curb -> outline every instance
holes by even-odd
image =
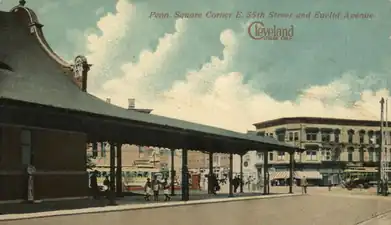
[[[186,206],[208,204],[241,201],[256,200],[265,199],[282,198],[289,197],[302,196],[302,194],[281,194],[277,195],[258,196],[240,197],[218,199],[194,200],[183,202],[171,202],[151,204],[131,204],[115,206],[98,207],[81,209],[71,210],[63,210],[44,212],[32,213],[20,214],[16,214],[0,215],[0,221],[10,221],[31,219],[38,218],[43,218],[61,216],[63,216],[89,214],[99,213],[128,211],[133,210],[152,209],[168,207],[181,207]]]

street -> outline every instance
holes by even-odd
[[[378,223],[369,223],[370,218],[386,212],[391,209],[391,197],[386,198],[375,196],[343,191],[339,190],[329,192],[324,188],[313,188],[309,195],[302,196],[230,202],[196,205],[192,205],[177,207],[167,207],[161,208],[111,212],[102,212],[98,214],[90,214],[41,218],[25,220],[0,222],[0,225],[4,224],[11,225],[36,225],[67,224],[78,225],[87,224],[104,225],[108,224],[119,225],[132,223],[133,224],[153,225],[184,224],[189,225],[212,224],[237,225],[241,224],[252,225],[279,225],[287,223],[291,225],[327,225],[331,224],[336,225],[347,225],[362,224],[373,225]]]

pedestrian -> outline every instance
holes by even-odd
[[[302,192],[302,194],[307,194],[307,188],[308,184],[307,180],[305,176],[303,176],[301,180]]]
[[[232,183],[234,190],[233,189],[234,193],[237,193],[237,190],[240,184],[239,178],[240,177],[236,176],[235,177],[232,182]]]
[[[215,174],[212,174],[212,194],[217,195],[217,193],[215,192],[220,191],[221,188],[217,177]]]
[[[107,198],[109,198],[110,186],[110,182],[109,177],[107,174],[105,177],[105,181],[104,179],[103,184],[105,188],[105,193]]]
[[[156,176],[155,175],[152,181],[152,185],[154,202],[155,201],[159,201],[159,196],[160,182],[158,180]]]
[[[93,171],[90,177],[90,185],[92,197],[95,199],[98,199],[99,197],[99,190],[97,180],[98,171],[96,170],[94,171]]]
[[[148,179],[147,177],[147,180],[144,186],[145,195],[144,198],[146,201],[150,201],[150,198],[152,194],[151,191],[152,193],[152,184],[149,177]]]
[[[170,186],[167,180],[167,179],[166,177],[163,183],[163,192],[165,197],[164,201],[168,201],[172,199],[171,198],[169,195],[169,190]]]
[[[331,175],[328,179],[328,191],[331,191],[333,185],[333,181]]]
[[[251,186],[252,182],[252,178],[253,177],[249,176],[246,183],[247,183],[248,187],[248,191],[251,192],[252,191]]]

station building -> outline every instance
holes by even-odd
[[[87,76],[91,65],[84,56],[77,56],[72,64],[67,62],[57,55],[48,44],[44,37],[41,24],[33,10],[25,6],[26,1],[20,0],[19,4],[8,12],[0,11],[0,183],[0,201],[13,200],[47,199],[73,197],[84,197],[89,195],[88,184],[88,175],[86,169],[86,149],[89,143],[110,142],[110,192],[110,204],[115,204],[115,193],[121,197],[122,162],[121,145],[132,144],[139,146],[152,146],[173,149],[181,149],[182,186],[182,200],[189,201],[188,168],[188,150],[193,150],[209,152],[210,163],[213,159],[213,153],[224,153],[230,155],[230,168],[232,172],[233,154],[243,155],[249,148],[267,152],[270,148],[293,153],[298,149],[291,145],[272,139],[257,137],[218,128],[126,109],[105,102],[87,92]],[[230,196],[234,195],[231,187]]]

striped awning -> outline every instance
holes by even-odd
[[[308,179],[322,179],[322,176],[319,171],[296,171],[295,174],[295,178],[301,179],[301,178],[305,176]]]
[[[270,180],[281,179],[288,179],[290,177],[289,172],[290,171],[278,171],[276,172],[271,172],[270,175]]]

